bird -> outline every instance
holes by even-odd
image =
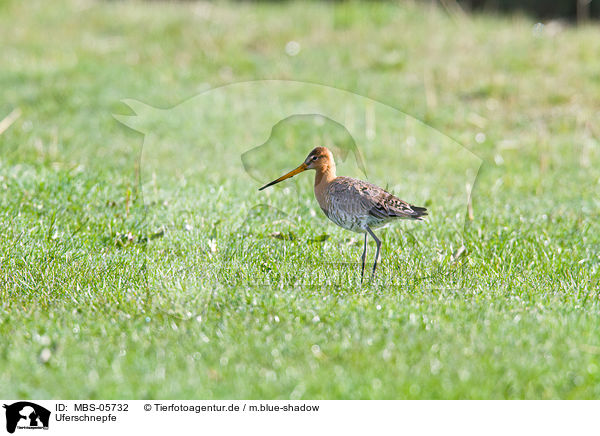
[[[367,249],[367,239],[370,235],[375,242],[377,249],[371,277],[375,275],[381,247],[381,240],[375,235],[374,230],[385,226],[396,219],[424,220],[428,213],[427,208],[412,205],[402,200],[380,187],[368,182],[354,178],[336,175],[336,166],[332,152],[327,147],[319,146],[312,150],[301,165],[291,171],[259,188],[261,191],[307,170],[315,170],[314,193],[321,209],[328,218],[342,228],[359,233],[364,233],[364,247],[362,256],[361,283],[364,279],[364,274]]]

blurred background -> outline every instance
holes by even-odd
[[[599,30],[594,19],[598,1],[519,2],[483,1],[329,2],[238,2],[57,0],[53,2],[5,0],[0,2],[1,82],[0,118],[4,120],[0,151],[5,159],[32,160],[57,166],[93,163],[92,168],[114,169],[136,175],[132,159],[139,155],[140,135],[115,122],[112,114],[132,115],[132,110],[119,101],[129,97],[159,108],[170,108],[199,93],[229,83],[260,79],[279,79],[303,81],[341,88],[380,101],[423,121],[461,143],[510,179],[504,186],[529,184],[537,194],[561,180],[575,190],[589,179],[597,153],[597,105],[600,89]],[[583,169],[568,177],[545,178],[546,172],[564,167]]]
[[[446,5],[456,4],[466,7],[470,10],[498,11],[507,12],[522,11],[541,18],[561,18],[580,21],[593,17],[598,18],[600,11],[599,1],[589,0],[562,0],[555,1],[531,0],[520,1],[514,0],[467,0],[445,1],[441,1]]]

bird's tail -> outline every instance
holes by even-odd
[[[411,205],[411,209],[415,213],[411,214],[411,218],[417,220],[424,220],[428,213],[426,208],[417,206]]]

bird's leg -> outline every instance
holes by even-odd
[[[364,271],[366,259],[367,247],[367,239],[368,235],[367,232],[365,232],[364,249],[362,256],[362,260],[361,279],[361,283],[363,282],[364,276]]]
[[[376,236],[371,229],[367,226],[366,225],[366,229],[373,239],[375,240],[377,248],[374,265],[373,268],[373,278],[374,276],[376,271],[377,263],[379,257],[381,245],[381,242]]]

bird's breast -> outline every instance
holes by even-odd
[[[367,220],[363,217],[356,214],[349,213],[343,209],[339,209],[331,206],[328,210],[323,209],[323,210],[328,218],[337,225],[345,229],[356,232],[361,233],[365,232],[365,226],[368,225]]]

